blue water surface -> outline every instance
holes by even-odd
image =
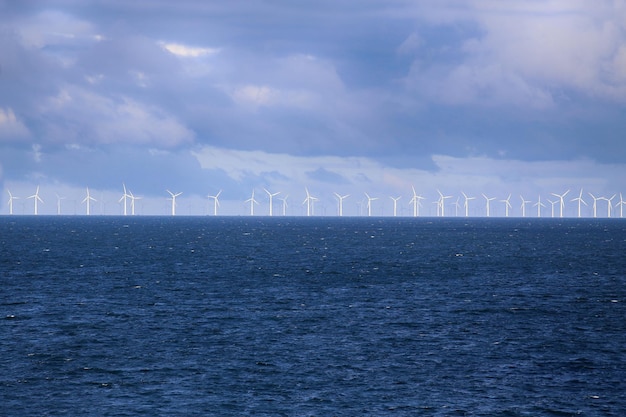
[[[547,219],[187,217],[118,217],[2,216],[0,224],[0,415],[204,416],[414,416],[626,416],[626,222],[619,219]]]

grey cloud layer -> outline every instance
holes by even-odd
[[[587,158],[616,163],[626,159],[621,133],[626,127],[626,7],[620,2],[551,1],[547,2],[419,2],[407,1],[287,2],[123,1],[90,2],[62,0],[43,2],[2,2],[0,10],[0,145],[17,160],[0,160],[4,167],[23,165],[19,172],[46,171],[51,159],[76,157],[76,149],[99,149],[105,155],[117,155],[116,146],[130,147],[150,165],[151,149],[167,150],[172,155],[208,145],[224,148],[286,153],[300,156],[327,155],[371,157],[399,167],[414,164],[425,166],[433,153],[459,157],[479,155],[525,160]],[[39,144],[43,158],[33,159],[32,144]]]

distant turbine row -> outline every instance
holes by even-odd
[[[566,201],[576,202],[577,212],[577,217],[582,217],[582,206],[589,206],[583,195],[583,188],[576,197],[570,200],[565,200],[570,191],[570,189],[561,194],[551,193],[554,199],[548,199],[552,217],[564,217]],[[623,217],[623,209],[626,204],[621,192],[618,201],[612,202],[617,198],[617,193],[610,197],[596,196],[592,193],[588,192],[589,197],[593,200],[592,211],[594,218],[598,216],[598,201],[607,201],[607,217],[612,217],[614,209],[619,208],[619,218]],[[124,215],[130,214],[135,216],[135,203],[142,198],[135,195],[122,183],[123,193],[118,202],[122,203]],[[521,206],[520,204],[521,217],[527,217],[527,205],[532,204],[531,208],[536,208],[536,217],[542,217],[542,209],[548,208],[539,195],[536,202],[526,199],[520,194]],[[460,202],[461,196],[453,203],[447,205],[455,207],[455,216],[458,216],[461,208],[465,217],[470,217],[470,202],[478,197],[461,192],[464,201],[462,207]],[[408,203],[412,208],[413,217],[420,217],[420,208],[424,208],[422,203],[426,198],[418,194],[412,185],[412,197]],[[437,189],[439,199],[432,201],[436,206],[437,217],[446,217],[446,200],[453,198],[453,195],[446,195]],[[301,205],[306,205],[306,216],[314,216],[314,208],[319,199],[310,193],[309,189],[305,186],[305,197]],[[368,217],[373,215],[373,203],[380,198],[370,196],[366,191],[365,199],[360,201],[360,206],[364,203]],[[337,216],[344,216],[344,202],[351,194],[342,195],[334,192],[337,202]],[[43,204],[43,199],[38,195],[41,187],[37,186],[35,193],[25,199],[32,199],[34,207],[33,213],[37,216],[39,204]],[[177,199],[183,192],[165,191],[170,195],[171,206],[170,213],[172,217],[176,215]],[[255,197],[254,188],[249,199],[244,200],[244,204],[249,204],[249,216],[255,216],[255,205],[261,205]],[[87,186],[85,198],[80,202],[86,206],[86,215],[91,215],[91,202],[98,202],[90,193]],[[272,192],[264,188],[269,200],[269,216],[274,216],[274,198],[279,196],[282,192]],[[491,217],[491,203],[497,199],[482,193],[485,203],[485,217]],[[219,199],[222,189],[217,194],[206,196],[213,201],[213,215],[218,216]],[[511,203],[511,193],[506,198],[497,201],[504,204],[505,217],[509,217],[510,211],[513,207]],[[10,215],[14,214],[14,201],[20,199],[8,190],[9,198],[8,203]],[[398,203],[402,196],[389,196],[393,203],[393,216],[398,216]],[[282,215],[287,215],[287,195],[279,199],[282,203]],[[65,198],[57,195],[57,214],[61,214],[61,201]]]

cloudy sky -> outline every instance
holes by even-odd
[[[223,214],[246,214],[250,207],[243,202],[255,191],[257,214],[268,212],[268,197],[263,188],[288,196],[289,214],[304,213],[305,187],[318,198],[317,214],[337,214],[334,192],[352,195],[345,203],[346,213],[360,214],[365,192],[377,198],[374,214],[391,214],[393,196],[402,196],[398,209],[408,216],[412,187],[425,198],[424,213],[434,213],[438,189],[455,199],[463,192],[477,196],[475,215],[486,205],[482,193],[502,200],[511,192],[514,213],[520,214],[520,194],[533,201],[572,189],[567,197],[570,214],[581,186],[588,204],[594,196],[626,193],[626,2],[619,0],[576,1],[402,0],[287,1],[122,0],[0,0],[0,214],[8,213],[8,190],[17,197],[13,211],[29,214],[33,211],[31,196],[40,185],[40,213],[57,213],[57,195],[65,197],[63,213],[84,213],[86,186],[98,201],[91,212],[119,215],[123,182],[136,196],[142,196],[141,209],[144,214],[165,214],[169,209],[166,189],[179,192],[178,213],[205,214],[213,208],[207,195],[219,193]],[[504,203],[492,210],[503,212]]]

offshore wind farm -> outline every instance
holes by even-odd
[[[336,192],[323,198],[314,196],[306,186],[302,188],[300,205],[287,205],[287,193],[282,197],[281,191],[271,192],[265,187],[254,188],[247,199],[220,199],[223,189],[203,197],[198,193],[186,198],[182,196],[183,192],[175,193],[165,189],[162,196],[147,195],[139,197],[134,195],[123,182],[118,193],[110,190],[94,190],[87,187],[83,199],[79,196],[60,196],[55,191],[56,205],[45,188],[38,186],[30,196],[18,196],[11,189],[6,189],[7,198],[0,215],[105,215],[222,216],[311,216],[334,217],[482,217],[561,218],[566,217],[589,218],[623,218],[626,201],[622,192],[613,193],[608,197],[580,189],[576,197],[568,198],[571,190],[536,195],[535,199],[526,199],[520,194],[520,206],[511,205],[512,194],[508,193],[505,198],[479,193],[483,198],[483,205],[469,203],[477,198],[461,191],[444,195],[439,189],[418,193],[413,185],[405,195],[389,195],[382,199],[364,191],[359,199],[359,193],[343,194]],[[400,202],[404,196],[405,205]],[[92,195],[100,195],[100,200]]]

